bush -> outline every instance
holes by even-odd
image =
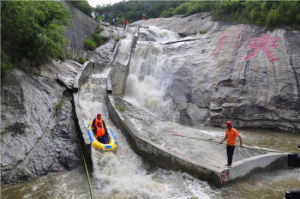
[[[71,16],[69,12],[60,2],[44,1],[3,1],[1,4],[1,28],[2,32],[1,36],[2,44],[2,48],[9,58],[12,64],[17,63],[24,59],[28,60],[36,66],[46,62],[50,59],[63,57],[63,48],[67,41],[64,37],[65,28],[70,22]]]
[[[59,99],[57,104],[56,107],[56,114],[60,111],[63,103],[63,98]]]
[[[92,37],[93,39],[96,43],[97,47],[105,43],[105,42],[109,39],[105,37],[100,34],[93,34]]]
[[[206,32],[206,30],[199,30],[198,32],[201,34],[205,34]]]
[[[86,50],[90,50],[92,51],[94,50],[99,46],[105,43],[105,42],[109,39],[100,34],[94,33],[93,35],[85,40],[85,48]]]
[[[86,60],[84,57],[80,57],[79,59],[79,63],[82,64],[83,64],[87,61]]]
[[[85,42],[85,49],[87,50],[91,50],[92,51],[96,49],[97,45],[96,43],[93,39],[93,38],[90,37],[86,39]]]
[[[125,111],[125,106],[121,105],[118,104],[117,106],[120,111],[123,112]]]
[[[11,62],[10,57],[6,55],[4,51],[1,48],[1,81],[5,79],[9,74],[12,70],[13,68],[13,64]]]
[[[170,17],[174,15],[174,13],[173,15],[174,9],[170,9],[172,10],[166,10],[162,12],[160,16],[164,18]]]
[[[92,13],[94,9],[89,4],[86,0],[81,0],[77,1],[67,1],[70,3],[75,7],[82,11],[84,13],[91,17],[92,17]]]
[[[182,4],[175,9],[173,13],[176,15],[179,15],[186,14],[188,9],[188,4],[184,3],[185,4]]]

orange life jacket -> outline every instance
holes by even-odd
[[[97,130],[96,137],[101,137],[105,135],[105,131],[103,127],[99,128],[101,127],[97,127]]]
[[[101,122],[101,126],[103,126],[103,121],[101,117],[99,121],[97,117],[95,119],[95,125],[94,123],[95,127],[98,127],[98,122],[100,121]]]

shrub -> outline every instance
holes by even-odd
[[[67,1],[70,3],[75,7],[82,11],[84,13],[91,17],[92,17],[92,13],[94,9],[89,4],[86,0],[81,0],[77,1]]]
[[[96,49],[97,45],[96,43],[93,39],[93,38],[90,37],[86,39],[85,42],[85,49],[87,50],[91,50],[92,51]]]
[[[105,43],[108,39],[100,34],[93,34],[92,36],[93,40],[97,43],[96,44],[97,47]]]
[[[63,103],[63,98],[60,98],[58,101],[57,105],[56,106],[56,114],[60,111]]]
[[[79,63],[82,64],[83,64],[87,61],[86,60],[84,57],[80,57],[79,59]]]
[[[206,30],[199,30],[198,32],[201,34],[205,34],[206,32]]]
[[[125,106],[121,105],[118,104],[117,106],[120,111],[123,112],[125,111]]]
[[[3,1],[1,4],[1,31],[2,50],[4,50],[12,64],[18,63],[22,60],[27,59],[35,66],[42,64],[53,58],[59,58],[63,57],[63,48],[67,41],[64,37],[65,28],[70,22],[71,16],[69,12],[60,2],[44,1]],[[6,71],[10,66],[7,62],[1,67]]]
[[[13,64],[11,62],[10,57],[6,55],[4,51],[1,48],[1,81],[5,79],[12,70],[13,68]]]

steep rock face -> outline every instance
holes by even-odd
[[[49,76],[38,76],[26,73],[20,69],[15,69],[12,75],[2,87],[1,92],[1,184],[14,183],[26,180],[55,171],[61,171],[67,169],[72,169],[80,164],[79,141],[75,126],[74,120],[71,94],[61,85],[56,82],[53,74],[49,73],[55,66],[51,64],[46,64],[41,69],[49,71],[42,74],[49,74]]]
[[[171,57],[175,57],[176,61],[173,66],[172,81],[166,93],[171,96],[181,115],[181,121],[189,120],[195,125],[201,123],[205,120],[207,125],[222,126],[226,120],[233,120],[236,127],[270,128],[300,132],[300,35],[299,31],[287,31],[279,29],[269,32],[265,28],[252,25],[234,25],[212,21],[210,14],[204,13],[183,18],[179,16],[168,18],[161,18],[138,22],[143,26],[156,26],[176,32],[182,36],[188,36],[175,41],[164,43],[164,53]],[[205,34],[199,34],[200,30],[204,30]]]

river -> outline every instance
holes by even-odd
[[[117,129],[109,118],[106,106],[106,91],[105,89],[106,77],[110,69],[106,68],[101,74],[93,74],[82,88],[80,92],[80,106],[83,112],[84,122],[87,124],[99,112],[101,112],[105,121],[113,131],[118,142],[118,149],[116,153],[100,153],[92,149],[94,170],[91,175],[92,187],[94,198],[109,199],[118,199],[129,198],[133,199],[144,198],[182,198],[190,199],[195,198],[204,199],[208,198],[215,199],[247,198],[280,199],[284,198],[285,192],[289,190],[300,189],[300,169],[280,170],[255,175],[250,177],[246,181],[237,182],[220,189],[210,186],[207,182],[201,181],[184,172],[161,169],[150,163],[145,161],[133,151],[123,134]],[[81,167],[75,170],[52,174],[27,182],[14,185],[7,185],[1,186],[2,199],[45,198],[89,198],[89,190],[84,168]],[[286,152],[291,151],[299,151],[296,147],[300,135],[289,133],[266,131],[241,130],[245,143],[254,146],[262,146]],[[213,128],[207,128],[201,127],[201,129],[211,134],[222,132],[225,129]]]

